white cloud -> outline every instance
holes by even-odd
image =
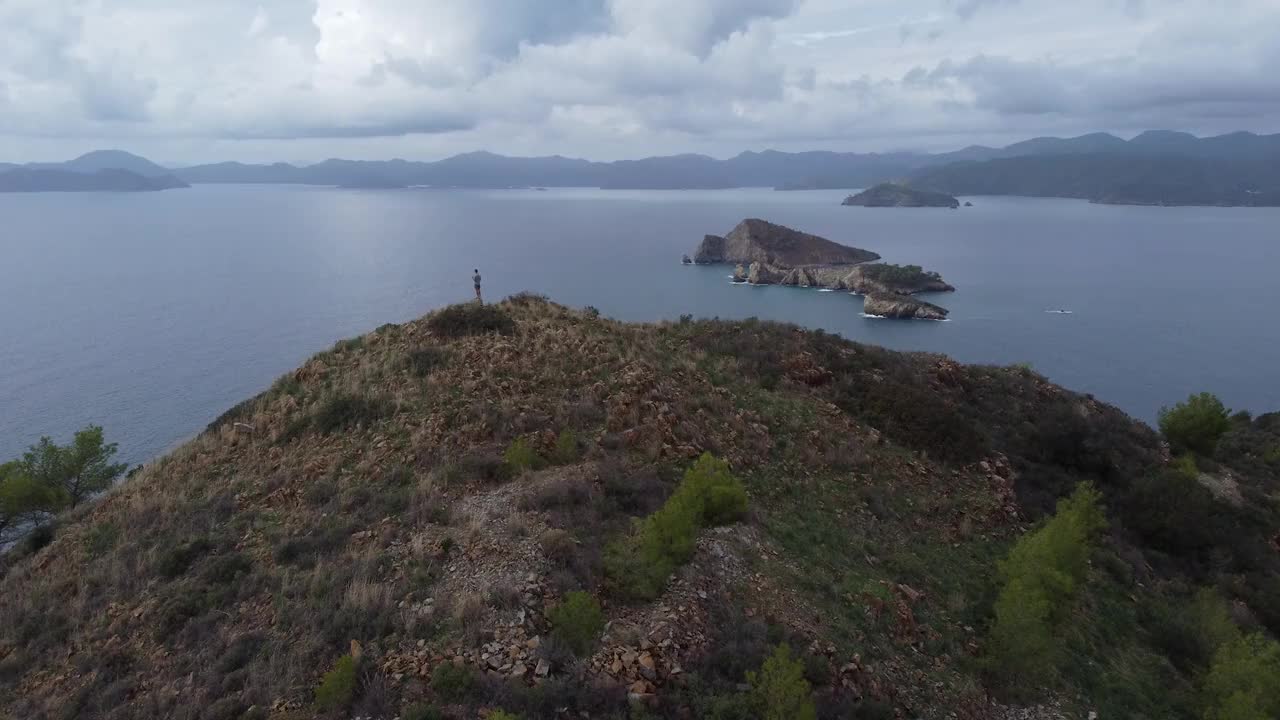
[[[1280,130],[1273,68],[1280,66],[1280,7],[1271,0],[1078,0],[1069,4],[1036,0],[558,0],[222,0],[217,3],[171,3],[158,0],[3,0],[0,14],[0,159],[36,159],[114,144],[172,160],[435,156],[485,147],[499,151],[615,157],[681,151],[728,153],[747,147],[886,149],[1060,132],[1140,130],[1149,125],[1208,132],[1236,129]]]

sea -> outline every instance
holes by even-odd
[[[831,331],[855,341],[903,350],[940,352],[970,363],[1027,364],[1057,383],[1118,406],[1141,421],[1154,422],[1159,409],[1202,390],[1216,393],[1230,408],[1260,412],[1280,409],[1280,209],[1110,206],[1065,199],[975,197],[962,209],[843,208],[841,191],[776,192],[765,188],[711,191],[352,189],[289,186],[205,185],[156,193],[3,194],[0,201],[0,460],[14,458],[43,435],[64,443],[81,426],[101,424],[123,460],[136,464],[156,457],[200,432],[213,418],[336,341],[471,298],[472,270],[480,270],[487,300],[527,290],[626,321],[661,321],[681,317],[768,318]],[[925,298],[951,309],[946,322],[889,320],[863,316],[860,296],[798,288],[735,286],[727,266],[682,266],[706,233],[723,234],[748,217],[758,217],[880,253],[886,261],[938,270],[958,291]]]

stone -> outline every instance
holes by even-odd
[[[549,663],[544,659],[539,659],[535,667],[534,672],[535,676],[540,677],[545,677],[549,674],[551,667]]]

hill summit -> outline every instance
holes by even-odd
[[[1280,419],[1235,417],[1203,458],[1175,462],[1156,433],[1105,403],[1062,389],[1026,368],[963,365],[940,355],[897,353],[793,326],[749,320],[627,324],[523,294],[494,305],[462,304],[339,343],[211,423],[207,431],[5,556],[0,600],[0,715],[31,718],[638,718],[974,718],[1191,717],[1220,701],[1268,703],[1269,635],[1280,627],[1274,532]]]

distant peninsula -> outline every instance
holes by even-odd
[[[104,169],[91,172],[79,172],[67,170],[18,167],[0,172],[0,192],[146,192],[189,187],[186,183],[170,175],[156,176],[145,176],[128,170],[116,169]]]
[[[899,318],[943,319],[947,310],[909,297],[915,293],[954,291],[954,287],[943,281],[940,275],[914,265],[902,266],[870,262],[881,257],[871,251],[839,244],[824,238],[758,219],[745,219],[725,236],[706,235],[692,257],[693,264],[735,264],[733,281],[758,285],[782,285],[847,291],[865,296],[881,298],[880,312],[865,311],[870,315]]]
[[[956,197],[943,193],[916,189],[903,185],[891,183],[883,183],[846,198],[841,205],[848,206],[877,207],[935,207],[958,208],[960,204]]]

